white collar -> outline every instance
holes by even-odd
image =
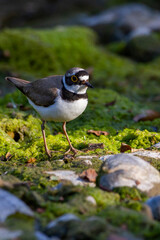
[[[63,77],[63,81],[62,79],[65,88],[70,92],[78,94],[85,94],[87,90],[88,87],[85,85],[80,85],[82,86],[78,85],[72,85],[70,86],[66,84],[65,79],[65,74]]]

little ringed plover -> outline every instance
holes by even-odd
[[[12,77],[6,77],[5,79],[9,81],[15,85],[27,98],[29,102],[33,107],[39,114],[41,116],[42,122],[41,128],[44,142],[45,150],[48,156],[51,157],[51,151],[48,149],[45,136],[45,122],[48,121],[63,122],[63,130],[69,144],[70,148],[66,153],[71,151],[75,154],[77,151],[72,145],[67,134],[66,127],[66,123],[76,118],[83,113],[87,106],[88,102],[88,97],[86,92],[88,87],[92,88],[93,87],[89,82],[89,75],[86,70],[81,68],[75,67],[67,71],[65,75],[55,75],[44,78],[31,82],[24,80]]]

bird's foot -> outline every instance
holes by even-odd
[[[46,153],[47,154],[50,159],[52,155],[51,156],[52,151],[48,149],[45,149]]]
[[[59,153],[60,151],[49,150],[49,148],[46,152],[46,154],[47,154],[49,158],[51,158],[53,153]]]
[[[78,153],[77,152],[81,151],[73,147],[71,147],[67,150],[69,151],[66,151],[64,155],[66,155],[70,152],[73,152],[73,156],[74,156]]]

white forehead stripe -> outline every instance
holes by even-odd
[[[84,71],[84,69],[82,68],[76,68],[72,69],[72,72],[68,73],[67,74],[68,78],[69,77],[76,74],[78,70],[79,71]]]
[[[86,81],[90,78],[89,77],[88,75],[83,75],[85,76],[79,76],[79,79],[82,81]]]

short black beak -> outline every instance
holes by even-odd
[[[86,87],[94,88],[87,80],[84,85],[88,86]]]

